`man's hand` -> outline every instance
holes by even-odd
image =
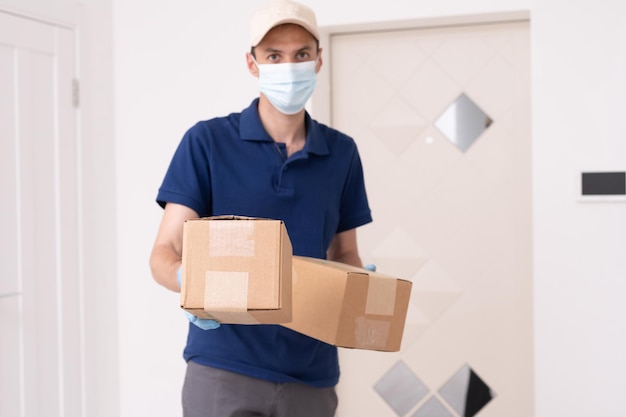
[[[184,311],[185,314],[190,323],[191,323],[204,330],[211,330],[220,327],[220,323],[214,320],[206,319],[202,319],[195,316],[187,311]]]
[[[189,322],[204,330],[211,330],[220,327],[220,323],[214,320],[206,319],[201,319],[186,311],[184,312]],[[182,265],[177,271],[177,278],[179,287],[181,287],[182,279]]]

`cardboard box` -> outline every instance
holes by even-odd
[[[278,220],[262,219],[234,216],[216,216],[185,221],[183,233],[181,307],[200,318],[213,319],[222,323],[239,324],[267,324],[283,323],[291,321],[292,305],[292,248],[284,223]]]
[[[401,344],[412,285],[410,281],[399,279],[378,273],[336,262],[295,256],[293,260],[293,321],[281,325],[330,344],[342,347],[384,351],[399,351]]]

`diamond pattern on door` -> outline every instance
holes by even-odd
[[[442,402],[435,397],[430,397],[427,402],[414,413],[410,417],[454,417],[450,411],[446,409]]]
[[[378,393],[389,405],[395,412],[399,416],[403,416],[427,395],[428,389],[422,382],[404,363],[400,361],[383,376],[376,384],[374,388]]]
[[[464,366],[455,373],[438,392],[441,397],[454,409],[459,416],[468,417],[473,417],[495,397],[495,393],[491,389],[486,382],[481,379],[474,370],[468,366]]]
[[[427,121],[417,116],[407,103],[395,96],[371,121],[370,128],[375,135],[396,157],[401,156],[412,145],[415,140],[429,124]]]
[[[450,377],[438,391],[431,390],[404,362],[399,361],[374,384],[374,389],[377,393],[399,417],[405,416],[414,409],[413,417],[473,417],[495,398],[496,394],[482,378],[468,365],[464,365]]]
[[[531,176],[529,102],[528,22],[515,22],[483,25],[398,30],[351,34],[332,34],[330,48],[332,125],[355,138],[361,154],[374,223],[359,229],[359,247],[364,263],[376,262],[379,271],[413,281],[413,289],[401,352],[392,353],[340,350],[342,376],[338,390],[340,398],[338,416],[375,416],[454,417],[461,415],[457,404],[447,398],[451,375],[480,369],[479,386],[485,396],[474,412],[480,417],[500,416],[532,417],[532,381]],[[437,120],[458,97],[466,97],[485,117],[483,130],[474,135],[467,146],[459,148],[436,125]],[[430,394],[405,397],[411,377],[420,381]],[[388,379],[393,373],[404,375],[405,384],[391,384]]]
[[[481,137],[493,122],[490,117],[465,94],[463,92],[454,102],[449,105],[435,123],[437,127],[451,143],[464,153]]]

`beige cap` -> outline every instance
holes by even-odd
[[[255,11],[251,19],[250,26],[250,45],[254,47],[258,45],[266,34],[274,27],[283,24],[290,23],[299,25],[309,31],[318,41],[320,37],[317,25],[316,17],[312,9],[300,3],[290,0],[271,0]]]

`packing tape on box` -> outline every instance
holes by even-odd
[[[367,297],[365,309],[365,314],[393,316],[395,311],[395,305],[397,285],[397,280],[386,277],[381,277],[374,275],[370,275],[369,279]]]
[[[248,272],[211,271],[207,271],[205,275],[204,308],[208,311],[243,312],[247,311],[248,297]]]
[[[255,251],[254,240],[254,221],[238,220],[240,221],[214,221],[209,223],[209,256],[217,257],[220,256],[244,256],[249,257],[254,256]]]
[[[386,321],[370,319],[363,317],[359,317],[356,319],[354,333],[356,345],[360,348],[381,349],[387,344],[387,340],[389,336],[391,323]]]
[[[256,319],[248,312],[223,312],[212,312],[211,315],[218,321],[222,323],[252,324],[260,324],[260,322]]]
[[[248,301],[248,272],[206,271],[205,278],[204,309],[212,316],[219,321],[225,323],[252,324],[259,324],[259,321],[250,314],[247,307]]]

